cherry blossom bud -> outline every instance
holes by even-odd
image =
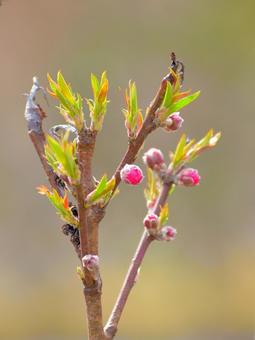
[[[164,159],[163,152],[162,154],[161,150],[155,148],[151,148],[144,154],[143,159],[144,163],[150,168],[153,170],[160,170],[161,167],[165,164]]]
[[[87,254],[82,258],[82,262],[83,266],[89,270],[90,271],[95,271],[99,266],[99,257],[96,255]]]
[[[169,116],[165,121],[163,126],[165,130],[169,132],[170,131],[175,131],[179,129],[182,125],[184,121],[184,119],[180,116],[179,112],[176,112]]]
[[[161,229],[159,234],[158,235],[159,240],[167,241],[171,241],[175,239],[177,233],[176,229],[170,226],[166,226]]]
[[[149,214],[144,218],[143,222],[144,226],[148,229],[157,229],[157,228],[159,224],[159,218],[156,214],[152,213],[150,214]]]
[[[137,166],[132,164],[126,164],[120,172],[121,180],[127,184],[134,185],[138,185],[143,179],[143,173],[141,169]]]
[[[196,169],[190,168],[186,168],[188,169],[183,169],[178,175],[177,180],[178,178],[178,184],[186,186],[190,186],[190,187],[198,185],[200,181],[201,176],[200,178],[198,171]]]

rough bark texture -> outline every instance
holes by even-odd
[[[84,290],[84,294],[86,303],[87,311],[88,324],[89,340],[104,340],[106,339],[104,333],[102,318],[102,311],[101,294],[102,288],[101,286],[99,287],[85,288]]]

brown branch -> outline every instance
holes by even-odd
[[[80,181],[76,188],[79,222],[81,255],[82,259],[86,255],[91,254],[98,255],[98,224],[100,219],[98,216],[100,215],[98,211],[94,210],[96,208],[86,208],[85,203],[85,198],[94,188],[94,183],[92,173],[92,161],[96,139],[96,133],[84,127],[79,133],[78,138],[78,162],[81,174]],[[105,340],[103,328],[102,305],[101,299],[102,289],[102,285],[100,275],[96,279],[87,268],[84,268],[84,294],[87,312],[87,322],[88,326],[89,340]]]
[[[117,331],[117,327],[129,295],[136,281],[138,271],[141,265],[147,250],[152,241],[155,239],[153,236],[149,235],[147,231],[144,231],[132,260],[123,284],[118,297],[111,314],[105,327],[105,334],[107,339],[113,339]],[[153,214],[159,215],[161,207],[165,205],[169,192],[171,189],[173,182],[166,180],[163,185],[162,189],[155,206],[153,210]]]
[[[77,199],[78,205],[78,210],[80,233],[80,237],[81,251],[82,257],[90,253],[90,249],[88,232],[88,210],[85,206],[85,199],[88,194],[94,189],[94,185],[92,173],[92,161],[95,145],[96,137],[96,133],[89,130],[84,127],[79,134],[78,143],[78,162],[81,174],[80,181],[76,188]],[[97,240],[92,240],[92,243],[97,242]]]

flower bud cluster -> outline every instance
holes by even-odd
[[[147,214],[143,221],[144,226],[149,234],[154,237],[158,240],[163,241],[170,241],[175,239],[177,233],[176,229],[170,226],[167,226],[160,228],[160,222],[159,218],[156,214],[152,213],[148,214]]]

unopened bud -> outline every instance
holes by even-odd
[[[178,175],[177,180],[178,178],[178,184],[186,186],[190,186],[190,187],[198,185],[200,182],[201,177],[200,176],[197,170],[192,168],[186,168],[188,169],[183,169]]]
[[[180,116],[179,112],[176,112],[169,116],[164,122],[163,126],[165,130],[169,132],[170,131],[175,131],[179,129],[182,125],[184,121],[184,119]]]
[[[155,148],[151,148],[144,154],[143,159],[144,163],[150,168],[157,171],[165,164],[164,159],[163,152],[162,154],[161,150]]]
[[[175,239],[177,233],[176,229],[170,226],[166,226],[161,229],[159,234],[158,235],[158,239],[160,240],[167,241],[171,241]]]
[[[123,168],[120,173],[121,179],[124,183],[132,185],[137,185],[142,181],[144,176],[142,171],[138,166],[131,164],[126,164]]]
[[[99,257],[96,255],[87,254],[82,258],[82,262],[83,266],[89,270],[90,271],[95,271],[95,269],[98,269],[99,265]]]
[[[152,213],[147,215],[146,216],[143,221],[144,226],[148,229],[157,229],[157,228],[159,224],[159,218],[156,214]]]

